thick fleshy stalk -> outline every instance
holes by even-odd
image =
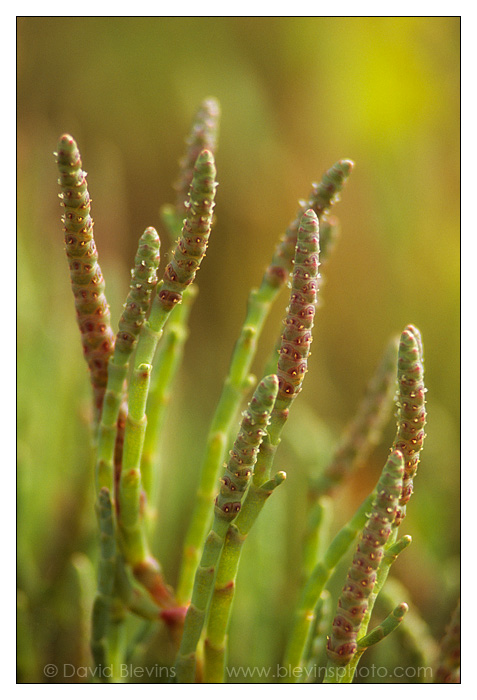
[[[187,287],[182,296],[182,303],[173,309],[164,330],[164,334],[156,353],[149,390],[146,409],[147,417],[147,427],[144,442],[141,463],[141,476],[143,488],[146,495],[148,509],[155,501],[155,487],[156,483],[155,472],[158,448],[160,444],[162,431],[171,395],[173,383],[181,363],[185,345],[188,335],[188,321],[191,309],[198,292],[198,287],[193,283]]]
[[[173,252],[172,258],[165,270],[164,277],[158,293],[158,301],[164,310],[169,311],[182,300],[182,295],[186,287],[193,282],[197,271],[206,252],[211,227],[216,187],[214,159],[210,151],[202,151],[197,160],[189,199],[186,204],[187,215],[184,221],[181,235]]]
[[[365,525],[372,507],[376,493],[376,488],[365,500],[351,518],[334,537],[323,556],[314,568],[302,589],[295,614],[291,632],[286,651],[284,665],[290,671],[281,681],[287,683],[301,682],[301,671],[304,667],[305,656],[309,645],[315,622],[316,607],[328,581],[340,561],[349,549],[357,536]]]
[[[393,448],[401,451],[405,460],[405,469],[402,494],[396,520],[396,527],[400,524],[406,515],[406,505],[410,500],[413,490],[413,481],[416,474],[425,435],[424,429],[426,421],[425,395],[422,340],[419,330],[410,324],[404,330],[401,335],[398,354],[398,389],[397,412],[397,433],[394,441]]]
[[[148,227],[141,236],[135,258],[135,265],[131,273],[130,290],[119,323],[119,330],[116,341],[114,359],[116,363],[121,358],[128,359],[135,347],[141,329],[149,309],[153,292],[157,284],[157,270],[160,260],[160,239],[154,227]]]
[[[176,192],[176,200],[174,205],[168,204],[161,207],[161,218],[171,237],[174,241],[180,233],[187,210],[187,203],[194,170],[194,166],[198,156],[204,149],[215,155],[217,145],[220,117],[220,106],[216,98],[210,97],[203,101],[193,120],[192,126],[186,141],[186,152],[179,161],[180,170],[177,182],[173,185]]]
[[[339,220],[334,216],[329,217],[325,216],[319,218],[320,252],[320,267],[329,260],[334,248],[339,232]],[[270,355],[265,366],[264,374],[272,373],[276,370],[277,356],[279,354],[282,341],[281,332]],[[323,276],[320,274],[320,285],[322,289],[324,284]],[[317,308],[321,305],[317,300]]]
[[[123,553],[127,562],[132,566],[134,574],[150,591],[159,605],[171,606],[172,602],[169,589],[163,584],[158,563],[149,554],[141,511],[141,495],[142,491],[140,467],[147,420],[146,407],[153,361],[158,342],[162,334],[164,325],[174,307],[181,302],[184,291],[194,280],[196,273],[205,254],[211,228],[216,188],[214,159],[209,151],[202,151],[196,163],[183,230],[153,301],[149,317],[142,327],[136,349],[134,368],[130,377],[128,410],[123,449],[123,466],[120,485],[120,511],[119,526]]]
[[[246,317],[232,355],[230,367],[209,431],[204,459],[201,465],[199,493],[184,544],[181,570],[177,595],[179,600],[186,602],[190,599],[194,575],[200,556],[200,550],[209,525],[215,485],[224,459],[229,436],[245,392],[250,388],[249,376],[258,341],[266,319],[275,300],[289,278],[289,274],[292,269],[298,229],[301,217],[310,208],[314,209],[319,219],[328,217],[329,211],[348,178],[353,166],[352,161],[342,160],[331,168],[324,176],[319,186],[314,186],[308,202],[303,202],[296,218],[289,226],[283,239],[279,241],[270,264],[266,269],[259,288],[252,290],[249,296]],[[274,372],[275,368],[267,368],[267,374]]]
[[[371,618],[378,595],[380,594],[387,580],[390,569],[398,557],[412,542],[412,538],[407,535],[396,540],[397,530],[394,521],[393,530],[384,549],[384,553],[377,571],[375,583],[367,602],[367,609],[361,621],[357,635],[358,643],[358,650],[346,666],[343,673],[339,677],[339,683],[352,683],[360,659],[365,650],[364,646],[359,649],[359,644],[360,640],[367,636]],[[329,680],[326,682],[337,682],[334,680]],[[331,679],[335,678],[332,674]]]
[[[200,638],[213,585],[216,567],[228,528],[240,511],[244,495],[249,484],[262,440],[266,434],[270,416],[278,392],[278,379],[274,374],[263,379],[259,384],[245,413],[222,478],[220,491],[216,499],[214,518],[211,530],[206,540],[201,560],[196,573],[191,601],[186,616],[182,641],[176,663],[177,679],[179,683],[190,683],[194,681],[196,661],[196,648]]]
[[[65,134],[59,140],[55,154],[60,175],[59,182],[61,189],[60,197],[64,208],[63,229],[78,322],[82,340],[83,352],[89,368],[91,384],[93,389],[96,418],[100,415],[108,374],[108,361],[113,351],[114,337],[110,322],[110,311],[105,295],[105,284],[99,264],[93,232],[93,221],[91,217],[91,203],[86,180],[86,174],[82,169],[81,157],[75,141],[70,135]]]
[[[179,218],[185,218],[187,211],[186,204],[193,175],[195,163],[200,153],[205,149],[215,154],[218,138],[218,130],[220,118],[220,104],[214,97],[209,97],[203,101],[194,119],[190,133],[186,140],[187,149],[185,155],[179,160],[180,172],[178,180],[174,185],[177,195],[175,208]]]
[[[290,298],[285,319],[278,359],[277,372],[279,387],[277,398],[272,414],[268,434],[261,448],[254,474],[254,484],[258,486],[269,478],[274,456],[280,442],[280,436],[288,416],[291,405],[301,391],[304,377],[307,371],[308,357],[310,351],[319,279],[319,226],[316,214],[310,209],[302,217],[296,245]]]
[[[366,635],[368,627],[377,597],[385,585],[390,569],[396,558],[410,543],[411,539],[407,536],[397,539],[399,526],[405,516],[406,505],[412,493],[412,481],[417,469],[420,453],[425,435],[423,429],[426,420],[425,401],[425,389],[423,379],[423,347],[420,332],[414,326],[408,325],[401,335],[398,352],[397,432],[392,449],[403,453],[404,463],[403,488],[395,519],[392,533],[385,547],[382,561],[378,569],[375,585],[369,597],[367,610],[360,625],[358,640]],[[361,654],[356,654],[347,666],[345,675],[341,677],[340,682],[351,683]]]
[[[364,652],[371,646],[379,642],[400,626],[409,609],[408,604],[403,602],[394,608],[384,621],[370,632],[360,636],[357,642],[357,648],[351,661],[345,666],[329,662],[326,671],[324,683],[335,683],[348,684],[352,683],[357,666]],[[363,629],[363,623],[360,628]]]
[[[351,566],[348,572],[347,579],[338,603],[338,611],[333,622],[332,631],[327,644],[327,654],[331,666],[346,666],[357,651],[357,636],[368,607],[368,601],[376,583],[376,573],[384,554],[384,548],[391,535],[401,493],[404,469],[402,453],[396,450],[390,454],[378,484],[376,497],[374,501],[371,515],[364,529]]]
[[[287,228],[274,253],[272,261],[265,274],[265,279],[272,287],[279,288],[288,281],[288,276],[293,266],[293,257],[296,244],[298,227],[305,212],[310,209],[314,211],[320,223],[324,218],[326,231],[330,225],[328,217],[330,208],[339,200],[339,195],[354,166],[353,162],[349,160],[340,160],[325,172],[320,183],[314,183],[308,199],[299,201],[300,207],[295,218]],[[325,241],[333,241],[333,236],[326,236]]]
[[[302,577],[303,581],[307,580],[316,564],[321,558],[324,552],[324,543],[329,541],[328,536],[333,513],[333,504],[332,499],[326,496],[322,496],[318,500],[314,500],[310,503],[307,515],[306,527],[304,536],[302,566]]]
[[[115,342],[114,353],[109,362],[107,386],[98,434],[96,477],[98,490],[104,486],[112,490],[114,478],[113,467],[115,448],[118,449],[118,436],[122,443],[127,411],[123,409],[120,422],[121,405],[125,398],[125,383],[129,368],[129,362],[151,302],[151,297],[157,283],[157,269],[159,262],[160,241],[157,232],[151,227],[146,229],[140,238],[135,260],[135,266],[131,272],[130,290],[119,323],[119,329]],[[121,459],[123,449],[121,444]]]
[[[319,599],[315,609],[315,621],[313,633],[309,641],[309,646],[303,657],[307,660],[306,667],[299,680],[303,683],[317,682],[317,676],[322,670],[322,657],[326,644],[327,636],[332,623],[334,612],[331,595],[328,590],[324,590]]]
[[[227,649],[228,628],[234,599],[236,582],[242,549],[246,539],[265,503],[277,487],[286,480],[286,474],[280,471],[270,480],[257,487],[252,482],[245,498],[243,506],[234,522],[228,528],[218,566],[212,598],[210,604],[207,626],[207,633],[204,646],[204,663],[203,682],[208,683],[223,683],[224,679]]]
[[[93,658],[98,669],[107,668],[108,662],[108,629],[110,624],[111,610],[113,599],[115,572],[116,544],[114,518],[111,495],[107,487],[102,487],[98,495],[97,512],[101,538],[100,543],[100,554],[98,570],[98,586],[93,608],[91,647]]]
[[[307,361],[311,343],[319,276],[319,225],[317,217],[313,210],[308,210],[302,217],[298,231],[294,259],[293,276],[289,304],[285,320],[277,368],[278,393],[271,415],[268,433],[262,443],[255,468],[252,483],[246,496],[242,510],[234,523],[235,527],[229,530],[221,557],[224,561],[222,572],[218,573],[215,590],[210,609],[205,650],[205,679],[211,682],[221,682],[224,672],[226,636],[233,602],[235,578],[237,574],[241,549],[249,530],[257,518],[266,500],[264,493],[270,494],[270,474],[276,452],[280,443],[280,436],[287,419],[291,405],[300,392],[307,367]],[[222,591],[224,586],[228,587],[225,597]],[[224,585],[223,578],[228,579]]]
[[[403,620],[409,609],[406,603],[402,602],[394,608],[394,610],[387,616],[383,622],[376,627],[369,633],[358,641],[358,651],[361,652],[381,641],[398,627]]]

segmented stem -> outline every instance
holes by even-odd
[[[93,232],[93,221],[90,214],[91,202],[87,186],[86,174],[82,169],[81,157],[75,141],[70,135],[66,134],[59,139],[56,155],[59,172],[60,196],[64,210],[62,221],[67,255],[78,323],[82,340],[83,352],[90,371],[90,378],[93,391],[96,416],[100,414],[107,382],[108,370],[108,361],[113,351],[114,339],[110,323],[110,311],[105,295],[105,284],[99,264]]]
[[[253,289],[249,296],[246,317],[232,355],[230,367],[209,431],[204,459],[201,465],[198,493],[193,514],[184,544],[181,570],[177,594],[180,601],[187,602],[191,595],[194,573],[200,557],[200,550],[207,532],[215,486],[221,465],[225,458],[228,436],[231,431],[245,391],[249,389],[249,378],[250,368],[255,355],[258,340],[268,314],[276,298],[288,279],[289,273],[293,266],[293,256],[295,251],[297,232],[301,217],[309,207],[304,205],[300,210],[299,215],[290,225],[283,239],[279,241],[271,262],[265,272],[259,289]],[[321,203],[318,212],[318,218],[328,216],[328,209],[337,198],[335,195],[341,190],[352,169],[352,161],[340,161],[341,165],[337,164],[329,172],[335,173],[334,178],[335,183],[333,192],[329,191],[327,209],[323,208],[324,197],[319,198]],[[321,192],[325,191],[329,185],[328,175],[325,175],[321,187],[315,188]],[[276,370],[267,368],[267,374]]]
[[[302,216],[295,251],[291,291],[278,359],[277,372],[279,387],[277,398],[273,409],[267,438],[261,448],[254,474],[254,484],[258,486],[269,478],[274,456],[280,441],[280,435],[287,419],[291,405],[302,389],[303,380],[306,372],[311,343],[319,279],[319,226],[316,214],[310,209]]]
[[[135,258],[135,266],[131,273],[130,290],[119,323],[119,330],[116,341],[115,350],[115,362],[122,356],[128,359],[135,347],[141,329],[150,306],[152,295],[157,283],[157,270],[160,260],[160,239],[154,227],[147,227],[140,238]]]
[[[410,324],[404,330],[401,335],[398,356],[398,389],[397,412],[397,433],[394,441],[393,448],[401,451],[405,460],[405,468],[402,493],[395,526],[399,526],[406,514],[406,505],[410,500],[413,490],[413,481],[416,474],[425,435],[424,429],[426,421],[425,396],[426,390],[423,377],[423,350],[421,336],[419,330]]]
[[[392,612],[387,616],[383,622],[376,627],[369,633],[358,641],[358,648],[361,652],[373,645],[381,641],[392,632],[400,625],[409,609],[407,604],[403,602],[396,606]]]
[[[402,452],[404,461],[403,487],[392,531],[384,550],[384,556],[378,570],[375,584],[368,600],[367,610],[361,621],[358,638],[366,635],[375,602],[387,579],[391,567],[396,558],[410,543],[411,539],[406,536],[397,540],[398,528],[404,517],[406,508],[403,502],[407,503],[412,493],[412,479],[415,474],[424,437],[424,427],[426,418],[425,405],[425,389],[423,381],[423,348],[420,333],[415,327],[408,325],[401,335],[398,354],[397,432],[392,450]],[[351,683],[359,660],[360,655],[356,654],[347,666],[345,675],[340,681]]]
[[[210,152],[202,151],[196,161],[185,221],[171,261],[166,268],[163,281],[159,284],[149,317],[142,326],[136,349],[134,368],[130,379],[128,413],[125,432],[123,454],[123,468],[120,487],[120,516],[119,523],[124,557],[131,565],[136,576],[150,591],[160,605],[171,604],[170,593],[161,580],[159,566],[150,555],[147,546],[141,512],[141,476],[140,469],[146,425],[146,407],[153,359],[165,323],[174,307],[181,302],[184,291],[193,281],[205,253],[211,228],[216,186],[214,158]]]
[[[176,193],[176,200],[175,205],[168,204],[161,207],[161,218],[170,235],[174,239],[179,235],[187,212],[187,203],[196,161],[200,153],[204,150],[210,151],[215,157],[220,119],[220,105],[215,98],[211,97],[204,100],[193,120],[191,130],[186,140],[186,152],[179,162],[180,170],[178,179],[174,186]]]
[[[338,611],[333,622],[332,631],[327,643],[327,655],[333,665],[344,666],[350,662],[357,649],[357,638],[360,627],[368,608],[368,600],[375,586],[377,569],[384,555],[384,547],[391,535],[401,493],[404,469],[402,453],[396,450],[390,454],[377,487],[377,494],[374,501],[371,515],[364,529],[351,566],[348,572],[347,579],[338,603]]]
[[[156,353],[148,396],[146,410],[148,420],[141,461],[141,475],[143,487],[148,500],[148,506],[155,501],[154,487],[156,482],[154,478],[158,447],[161,441],[161,435],[172,390],[173,383],[181,363],[185,345],[188,335],[188,329],[187,325],[191,309],[198,292],[197,286],[193,284],[187,287],[183,294],[182,303],[173,309],[164,330],[164,334]]]
[[[98,570],[98,583],[97,592],[93,607],[91,649],[95,663],[98,668],[106,668],[108,663],[108,645],[107,640],[114,586],[116,549],[115,530],[112,504],[110,491],[104,486],[99,492],[97,502],[97,512],[100,531],[100,556]]]
[[[271,493],[269,478],[275,455],[280,442],[280,436],[288,416],[291,405],[300,392],[307,367],[307,361],[312,338],[311,332],[313,324],[319,275],[319,226],[317,217],[313,210],[309,210],[301,217],[294,257],[293,276],[289,304],[285,321],[277,369],[278,393],[271,415],[267,436],[263,440],[254,470],[253,481],[246,495],[242,509],[233,526],[229,529],[221,557],[225,562],[221,574],[217,574],[216,586],[210,609],[205,650],[205,678],[212,682],[220,682],[218,676],[224,673],[226,632],[229,622],[234,593],[234,583],[238,568],[241,548],[249,531],[262,509],[266,499]],[[224,597],[223,591],[224,585],[227,592]]]
[[[179,161],[180,169],[179,179],[174,186],[177,193],[176,204],[176,210],[178,217],[185,217],[187,210],[186,205],[195,163],[200,153],[205,149],[215,154],[217,145],[220,116],[220,106],[216,98],[210,97],[203,101],[194,119],[190,134],[186,140],[187,150],[185,154]]]
[[[281,681],[289,683],[299,682],[304,664],[305,653],[308,648],[315,621],[316,607],[328,581],[338,563],[351,546],[353,542],[366,523],[373,505],[376,488],[364,501],[347,524],[345,524],[333,539],[322,558],[317,564],[303,587],[296,610],[295,617],[285,655],[285,665],[289,672]]]
[[[233,522],[240,510],[243,497],[249,484],[262,440],[266,434],[270,416],[278,392],[278,379],[274,374],[265,378],[260,382],[244,415],[239,432],[235,441],[221,481],[221,488],[215,502],[215,510],[213,524],[206,541],[200,563],[196,573],[191,603],[186,614],[183,637],[176,665],[178,683],[194,682],[195,672],[196,648],[199,641],[214,580],[215,570],[229,525]]]
[[[218,565],[214,588],[209,610],[207,628],[207,634],[204,646],[204,663],[203,680],[207,683],[220,683],[224,682],[226,655],[227,636],[234,596],[237,576],[243,544],[265,503],[276,488],[285,481],[287,475],[283,472],[278,472],[274,478],[258,487],[251,483],[247,492],[242,508],[233,523],[228,528]]]
[[[206,252],[211,227],[216,187],[214,158],[211,152],[205,150],[200,153],[197,160],[189,198],[186,204],[187,217],[184,221],[181,235],[174,250],[172,258],[165,270],[164,277],[158,293],[158,301],[164,310],[169,311],[182,299],[182,295],[186,287],[193,282],[197,271]]]
[[[310,209],[314,211],[320,223],[325,218],[325,230],[327,230],[330,223],[328,217],[329,211],[333,204],[339,201],[339,195],[354,166],[353,162],[349,160],[340,160],[335,164],[324,174],[320,183],[314,183],[308,199],[299,201],[300,207],[295,218],[287,228],[274,253],[272,261],[265,274],[265,280],[270,286],[279,288],[287,282],[289,273],[293,265],[293,257],[296,244],[298,227],[305,212]],[[333,237],[325,237],[326,243]],[[335,222],[331,221],[331,226]]]
[[[323,554],[324,543],[328,541],[328,532],[333,512],[332,503],[332,499],[326,496],[323,496],[317,499],[308,510],[306,528],[304,538],[302,570],[303,568],[303,580],[306,580]]]
[[[331,595],[328,590],[324,590],[321,595],[315,608],[315,620],[313,632],[309,640],[308,648],[303,657],[307,659],[307,667],[304,674],[300,676],[300,682],[316,682],[317,671],[322,669],[321,663],[327,639],[327,635],[333,619],[334,609],[332,603]]]
[[[121,441],[121,462],[122,460],[124,432],[127,410],[123,410],[121,420],[118,424],[122,403],[125,399],[125,383],[129,368],[129,362],[150,305],[151,297],[157,283],[157,269],[160,257],[159,253],[160,245],[159,236],[153,227],[146,229],[140,238],[135,259],[135,266],[131,273],[130,290],[119,323],[119,330],[116,337],[113,357],[109,360],[108,379],[103,409],[99,427],[96,471],[97,489],[105,486],[112,490],[114,452],[118,445],[118,436]]]

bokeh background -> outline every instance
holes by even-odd
[[[335,212],[341,222],[341,238],[325,271],[309,374],[290,418],[289,432],[304,431],[303,443],[316,443],[316,460],[299,460],[286,435],[275,465],[288,471],[288,481],[273,498],[244,555],[231,634],[231,664],[272,664],[280,660],[298,588],[298,558],[308,468],[318,474],[333,442],[352,415],[389,338],[411,323],[419,327],[424,340],[428,411],[427,439],[404,530],[415,540],[395,569],[436,638],[441,635],[459,592],[460,358],[459,351],[460,159],[460,21],[457,17],[133,18],[35,17],[18,19],[18,484],[19,680],[44,682],[44,663],[78,663],[88,657],[83,641],[88,625],[87,595],[80,585],[96,552],[87,415],[89,388],[76,326],[61,230],[54,149],[61,133],[73,133],[80,147],[92,197],[95,234],[114,324],[118,321],[139,234],[151,224],[162,233],[164,254],[170,244],[160,222],[159,207],[175,198],[172,187],[192,117],[201,101],[211,94],[221,102],[222,116],[217,162],[219,184],[215,227],[200,277],[184,364],[177,381],[161,463],[158,553],[170,582],[175,581],[207,429],[243,318],[249,288],[259,283],[276,242],[315,180],[339,158],[350,158],[357,164]],[[346,520],[375,483],[394,435],[393,420],[368,464],[340,490],[335,511],[335,527]],[[274,341],[287,300],[281,296],[267,324],[254,369],[258,375]],[[337,591],[345,571],[339,571]]]

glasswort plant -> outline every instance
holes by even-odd
[[[188,330],[188,320],[200,280],[200,268],[212,234],[217,187],[215,157],[221,108],[215,98],[206,98],[198,110],[180,162],[175,204],[161,207],[162,223],[175,242],[160,276],[160,234],[151,226],[140,235],[127,298],[114,335],[94,238],[90,197],[78,147],[70,134],[60,137],[56,152],[65,243],[78,324],[92,389],[98,556],[95,594],[91,613],[90,646],[95,680],[121,682],[121,664],[137,656],[168,669],[168,681],[227,683],[229,634],[243,548],[256,521],[267,519],[267,501],[287,475],[272,469],[288,419],[300,394],[306,374],[316,316],[320,265],[330,258],[340,226],[332,211],[355,165],[349,159],[338,160],[311,189],[274,249],[259,286],[250,291],[246,313],[210,426],[203,458],[197,469],[197,491],[186,509],[191,512],[185,535],[177,534],[176,550],[181,553],[177,584],[170,584],[155,553],[151,535],[158,492],[157,457],[163,446],[168,398],[180,365]],[[290,622],[284,643],[282,683],[310,682],[310,670],[327,656],[325,683],[352,682],[362,654],[401,626],[405,630],[408,605],[389,592],[384,619],[368,632],[374,602],[385,584],[393,561],[412,543],[409,535],[397,536],[411,498],[425,435],[426,413],[422,338],[418,328],[409,324],[398,339],[392,337],[358,410],[338,442],[330,461],[311,480],[302,502],[307,521],[302,543],[301,586],[295,601],[287,600]],[[397,408],[397,432],[376,487],[330,540],[325,527],[337,491],[358,466],[363,475],[373,448],[380,443],[394,400]],[[273,352],[257,384],[249,374],[268,315],[284,287],[290,288],[283,325]],[[443,639],[437,677],[442,682],[456,682],[459,672],[459,607]],[[355,552],[333,615],[333,574],[354,546]],[[84,559],[75,557],[77,575],[85,577]],[[297,432],[293,441],[300,442],[306,435]],[[433,645],[420,635],[421,647]],[[411,609],[409,620],[420,619]]]

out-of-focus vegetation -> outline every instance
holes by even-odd
[[[200,293],[194,307],[185,359],[170,408],[167,440],[161,455],[161,481],[156,552],[170,581],[174,582],[208,426],[244,315],[249,288],[259,283],[277,239],[297,210],[297,201],[335,160],[348,157],[357,164],[337,209],[343,233],[324,275],[309,373],[287,427],[324,425],[319,435],[312,426],[303,441],[317,442],[322,459],[354,410],[390,336],[411,323],[419,327],[424,341],[428,412],[427,438],[404,529],[414,540],[395,568],[436,637],[443,633],[459,590],[459,191],[459,17],[363,18],[19,18],[18,22],[18,486],[19,680],[45,682],[42,667],[47,663],[80,665],[89,663],[85,637],[94,580],[87,557],[96,558],[96,529],[93,511],[92,458],[88,425],[89,387],[77,330],[62,239],[54,149],[59,135],[68,131],[77,139],[88,175],[98,249],[114,323],[118,320],[139,235],[150,224],[161,232],[163,259],[169,246],[160,223],[159,206],[173,200],[172,184],[193,113],[204,97],[214,95],[221,103],[216,223],[198,281]],[[280,659],[298,585],[296,574],[308,464],[299,462],[285,435],[275,466],[288,472],[288,481],[275,495],[245,549],[240,574],[230,642],[232,663],[274,664]],[[395,433],[392,421],[381,447],[375,450],[366,471],[359,471],[340,492],[335,524],[342,523],[374,485]],[[286,298],[273,310],[255,366],[259,373],[273,343]],[[386,647],[403,655],[398,638]],[[51,679],[80,682],[79,675]],[[323,462],[309,468],[318,474]]]

